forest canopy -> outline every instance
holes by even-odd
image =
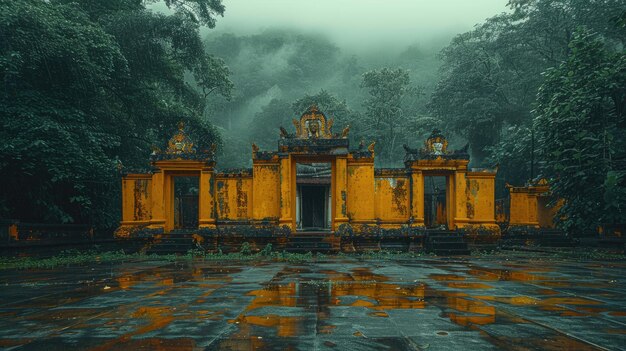
[[[167,1],[174,11],[169,15],[155,13],[146,9],[143,1],[133,0],[100,1],[86,0],[22,0],[18,1],[2,0],[0,18],[0,71],[3,87],[0,97],[1,134],[3,141],[0,151],[1,181],[4,187],[0,199],[0,216],[7,218],[58,223],[89,223],[110,228],[119,220],[119,166],[144,167],[152,145],[161,145],[179,120],[187,120],[201,146],[220,142],[220,135],[211,124],[201,118],[207,96],[211,93],[228,97],[232,89],[228,69],[222,60],[205,53],[199,33],[199,23],[214,24],[215,15],[223,13],[223,7],[216,1]],[[181,5],[191,3],[192,7]]]

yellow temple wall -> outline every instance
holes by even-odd
[[[465,229],[472,227],[487,227],[499,229],[495,223],[495,171],[468,172],[469,157],[465,150],[446,152],[447,142],[438,130],[434,132],[419,152],[406,146],[405,168],[374,169],[374,144],[350,152],[347,138],[349,127],[343,130],[341,136],[330,132],[331,123],[314,107],[296,123],[297,138],[282,129],[278,151],[260,151],[257,145],[252,145],[253,169],[227,173],[216,173],[214,155],[210,152],[199,154],[185,133],[182,124],[169,142],[166,153],[151,156],[152,174],[129,174],[122,179],[122,227],[140,230],[153,235],[171,232],[175,224],[174,178],[178,176],[198,176],[198,228],[208,233],[222,225],[251,224],[263,229],[275,226],[283,231],[296,229],[297,163],[327,162],[331,164],[330,208],[331,229],[341,233],[366,232],[373,226],[380,226],[371,233],[380,233],[379,229],[397,229],[409,224],[414,228],[424,227],[424,176],[446,176],[446,202],[439,205],[437,218],[451,229]],[[552,225],[553,210],[537,203],[537,196],[543,194],[538,187],[511,189],[511,224]],[[121,235],[129,237],[131,231],[127,230]]]
[[[495,173],[489,172],[466,172],[466,186],[465,190],[467,199],[467,206],[466,204],[468,222],[475,225],[488,224],[495,224]]]
[[[230,220],[249,220],[252,216],[252,208],[250,200],[252,196],[252,186],[253,180],[252,176],[242,175],[231,176],[227,175],[216,175],[215,197],[217,221]]]
[[[123,224],[147,224],[151,218],[151,193],[152,183],[150,174],[128,174],[122,178],[122,220]]]
[[[346,200],[347,212],[347,216],[352,224],[356,224],[360,223],[365,224],[373,223],[375,216],[374,176],[374,169],[373,162],[366,162],[362,163],[356,162],[348,162],[347,169],[347,196]]]
[[[279,218],[281,209],[280,196],[280,166],[278,162],[271,162],[255,163],[253,169],[252,192],[252,218],[255,220],[275,220]]]
[[[552,199],[549,193],[549,187],[545,181],[536,186],[516,187],[508,186],[510,197],[509,226],[531,226],[543,228],[555,228],[554,218],[560,208],[563,204],[562,200],[557,202],[555,206],[549,206]]]
[[[374,194],[375,200],[375,218],[381,221],[381,226],[386,227],[398,227],[408,222],[410,215],[410,185],[408,176],[392,175],[386,175],[382,176],[376,176],[375,181],[375,190]]]
[[[510,210],[509,225],[539,226],[537,215],[538,212],[537,207],[537,195],[526,191],[510,191]]]

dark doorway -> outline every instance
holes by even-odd
[[[199,199],[198,195],[199,183],[199,178],[194,176],[186,177],[178,176],[174,178],[174,228],[178,229],[189,228],[198,228],[198,207]]]
[[[296,226],[298,230],[309,231],[315,231],[328,230],[331,225],[331,180],[332,168],[330,163],[297,163],[296,168]]]
[[[326,207],[327,187],[324,186],[304,185],[300,187],[302,202],[301,220],[303,229],[324,229],[326,226]]]
[[[446,185],[446,176],[426,176],[424,179],[424,216],[425,226],[428,228],[447,228],[448,224],[447,222]]]

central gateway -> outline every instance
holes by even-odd
[[[296,164],[296,229],[299,231],[330,231],[331,225],[332,202],[331,189],[331,179],[332,171],[330,163],[315,163],[311,164]]]

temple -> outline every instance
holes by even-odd
[[[152,171],[144,174],[132,173],[124,175],[122,181],[123,212],[121,226],[116,232],[117,237],[147,237],[166,234],[177,229],[189,229],[207,237],[254,231],[285,237],[309,231],[322,232],[334,237],[366,235],[415,235],[431,228],[446,229],[469,235],[486,234],[499,237],[500,229],[496,223],[494,193],[496,170],[482,169],[468,169],[469,157],[466,148],[450,151],[445,136],[436,129],[419,149],[405,146],[404,167],[378,169],[374,167],[375,154],[373,143],[367,146],[363,143],[351,149],[348,138],[349,126],[338,133],[332,133],[333,122],[313,105],[298,120],[294,119],[295,133],[290,133],[281,126],[277,150],[264,151],[252,144],[252,168],[227,171],[216,170],[215,150],[197,150],[181,124],[164,151],[155,150],[151,157]]]

